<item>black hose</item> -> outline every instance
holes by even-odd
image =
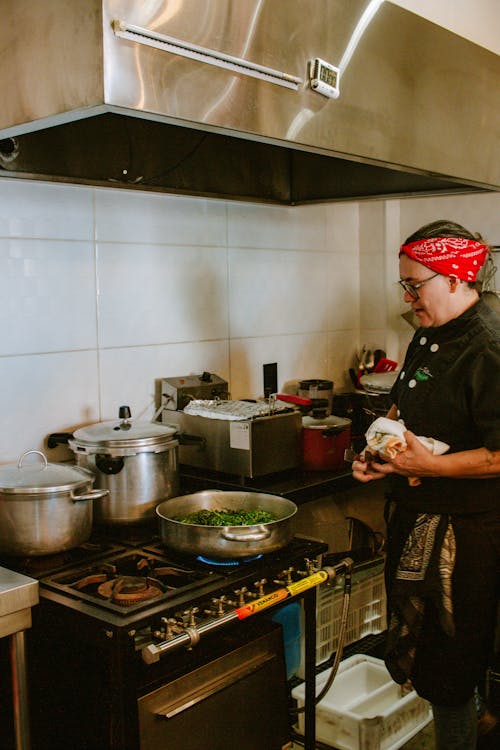
[[[352,584],[352,577],[351,566],[349,566],[346,571],[344,579],[344,585],[342,609],[338,641],[336,652],[332,652],[330,659],[335,658],[329,674],[327,681],[319,693],[315,698],[315,707],[323,699],[330,689],[337,674],[341,659],[343,654],[345,637],[347,628],[350,601]],[[291,710],[291,713],[296,714],[305,712],[306,705]]]

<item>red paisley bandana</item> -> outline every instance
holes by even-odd
[[[485,262],[489,251],[488,247],[479,241],[453,237],[440,237],[421,240],[401,246],[399,255],[404,254],[437,273],[469,282],[475,282],[478,272]]]

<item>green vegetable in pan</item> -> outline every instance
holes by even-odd
[[[176,516],[173,520],[184,523],[208,526],[242,526],[260,524],[277,520],[275,515],[270,512],[258,509],[251,510],[235,509],[210,510],[202,509],[201,510],[192,512],[184,516]]]

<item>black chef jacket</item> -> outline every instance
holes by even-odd
[[[441,628],[437,614],[428,602],[411,680],[418,693],[437,705],[461,705],[470,698],[476,686],[481,684],[491,651],[495,619],[500,551],[500,478],[479,479],[421,478],[421,486],[409,486],[407,478],[394,474],[390,478],[390,499],[396,501],[396,509],[389,524],[386,580],[388,595],[402,548],[418,513],[447,514],[451,518],[456,539],[457,552],[453,578],[455,637],[448,637]],[[435,438],[448,443],[452,453],[482,447],[500,450],[500,317],[481,300],[460,316],[440,327],[419,329],[410,344],[402,370],[390,393],[406,426],[417,435]]]
[[[418,329],[408,349],[402,369],[391,391],[391,396],[406,427],[417,435],[435,438],[450,445],[450,453],[474,449],[483,446],[491,450],[500,450],[500,316],[481,300],[457,318],[439,327]],[[391,475],[391,495],[397,500],[401,499],[407,507],[421,512],[440,513],[474,513],[500,508],[500,478],[478,479],[422,478],[421,485],[409,488],[406,477]]]

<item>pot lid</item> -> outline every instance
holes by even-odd
[[[11,464],[0,466],[0,492],[7,494],[36,494],[69,490],[94,480],[94,476],[89,470],[68,464],[48,463],[47,459],[41,451],[31,450],[23,453],[17,464]],[[31,454],[35,454],[42,458],[43,463],[25,463],[24,459]]]
[[[351,425],[352,420],[333,415],[332,415],[319,419],[305,415],[302,419],[302,425],[304,427],[322,430],[333,427],[346,428]]]
[[[96,423],[76,430],[73,435],[75,442],[86,447],[95,446],[111,448],[139,448],[162,445],[171,440],[177,432],[177,428],[173,426],[161,425],[157,423],[142,421],[135,422],[131,420],[131,413],[129,407],[123,405],[119,410],[119,417],[115,420]]]

